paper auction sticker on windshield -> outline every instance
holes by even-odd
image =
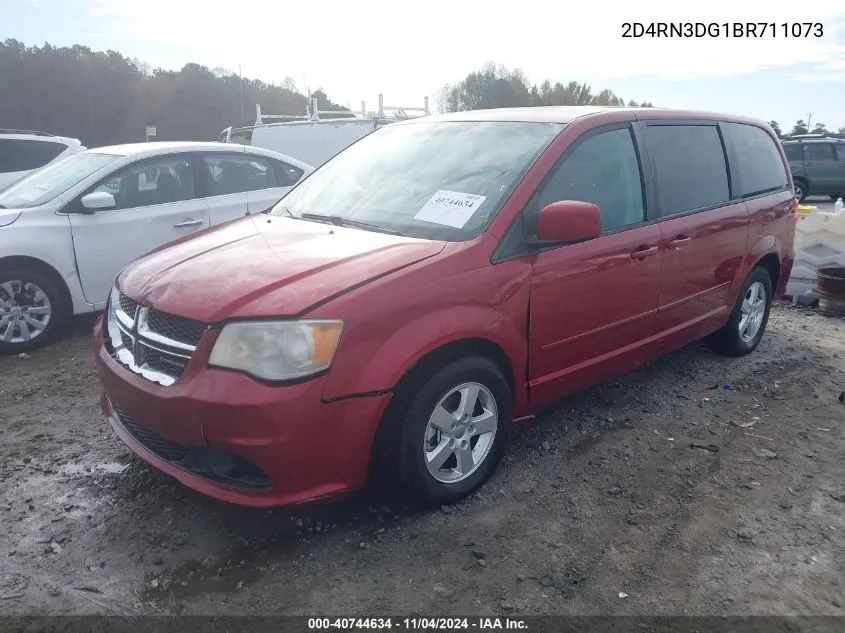
[[[443,190],[438,190],[417,213],[414,217],[415,219],[460,229],[465,225],[486,199],[486,196]]]

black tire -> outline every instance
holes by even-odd
[[[65,301],[64,296],[53,281],[41,273],[25,268],[0,269],[0,287],[9,282],[20,282],[33,284],[41,289],[46,295],[50,303],[51,312],[49,321],[41,333],[27,341],[21,341],[10,343],[2,340],[7,324],[4,320],[11,313],[0,307],[0,354],[14,354],[36,349],[51,341],[66,324],[70,310]],[[0,293],[0,299],[5,298],[7,291],[3,289]],[[13,288],[19,288],[18,284],[14,284]]]
[[[794,185],[796,196],[800,204],[804,202],[809,194],[808,187],[808,183],[802,178],[794,179]]]
[[[379,481],[374,482],[402,494],[403,499],[423,507],[431,507],[455,503],[478,489],[492,473],[500,461],[510,438],[513,410],[513,396],[507,382],[498,366],[492,361],[483,357],[468,357],[451,362],[425,380],[416,381],[402,394],[397,394],[396,406],[391,406],[383,423],[388,426],[380,436],[375,468]],[[498,424],[489,449],[475,470],[464,479],[451,483],[440,482],[428,471],[424,455],[424,445],[429,419],[438,403],[451,391],[464,383],[477,383],[485,387],[492,396],[498,413]]]
[[[712,335],[709,340],[713,348],[717,351],[728,356],[739,357],[749,354],[757,347],[765,331],[770,312],[772,300],[772,281],[769,274],[765,268],[758,266],[749,274],[738,295],[736,303],[726,326]],[[740,322],[742,318],[742,307],[751,286],[757,283],[761,284],[765,292],[765,306],[760,326],[754,337],[749,340],[744,340],[740,333]]]

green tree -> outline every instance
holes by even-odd
[[[772,120],[769,123],[770,126],[775,133],[779,139],[784,137],[783,136],[782,131],[777,121]]]
[[[216,139],[220,131],[229,125],[252,124],[256,104],[260,104],[264,113],[304,115],[308,99],[295,90],[295,82],[286,80],[281,87],[241,77],[236,72],[189,63],[177,71],[150,68],[147,64],[114,51],[94,51],[85,46],[57,47],[51,45],[27,46],[16,40],[0,41],[0,121],[4,127],[40,130],[78,138],[89,147],[124,142],[143,141],[145,125],[156,125],[158,140],[193,140]],[[319,91],[320,109],[345,110]]]
[[[807,134],[808,130],[806,122],[803,120],[798,120],[794,126],[790,134],[792,136],[802,134]]]
[[[530,85],[523,72],[518,69],[511,71],[503,66],[489,62],[480,70],[469,73],[465,78],[454,84],[444,86],[439,95],[439,109],[447,112],[478,109],[523,106],[566,105],[587,105],[624,106],[626,102],[609,89],[605,89],[594,95],[590,84],[571,81],[565,84],[546,80],[537,85]],[[653,107],[650,102],[641,102],[639,107]],[[631,107],[637,107],[637,102],[632,100],[627,103]]]

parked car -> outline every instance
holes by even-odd
[[[102,409],[117,435],[139,456],[187,486],[226,501],[255,506],[290,504],[342,494],[364,485],[368,477],[400,485],[408,497],[432,504],[450,504],[477,489],[501,460],[512,425],[564,397],[707,336],[718,351],[740,357],[756,349],[764,333],[772,300],[782,296],[792,266],[796,203],[786,159],[770,126],[756,120],[685,111],[582,107],[539,107],[455,113],[388,125],[349,147],[300,183],[266,216],[245,218],[176,242],[132,263],[117,276],[106,313],[94,326],[96,360],[104,388]]]
[[[795,188],[795,195],[803,202],[809,195],[828,195],[834,198],[845,197],[845,138],[827,137],[823,135],[814,136],[808,135],[797,140],[783,140],[783,147],[789,163]]]
[[[63,137],[36,131],[4,129],[0,129],[0,191],[29,173],[65,156],[82,151],[86,149],[78,139]]]
[[[232,144],[206,143],[142,143],[93,149],[71,155],[21,179],[0,193],[0,352],[19,352],[41,346],[71,315],[103,310],[116,273],[133,259],[169,241],[256,212],[268,210],[302,177],[313,170],[309,165],[274,152]]]

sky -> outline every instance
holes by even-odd
[[[501,0],[427,0],[423,3],[386,2],[377,4],[332,0],[253,0],[237,4],[196,0],[0,0],[0,39],[15,38],[28,44],[85,45],[97,50],[113,49],[161,68],[178,69],[189,62],[241,71],[247,77],[278,83],[292,77],[301,91],[323,88],[332,100],[358,110],[362,101],[373,111],[382,92],[387,106],[422,107],[425,95],[436,105],[438,90],[490,61],[523,71],[531,83],[578,80],[590,83],[595,93],[606,87],[627,100],[649,100],[657,106],[718,111],[778,121],[786,132],[799,119],[825,123],[830,130],[845,126],[845,0],[809,0],[799,3],[758,0],[710,0],[704,3],[615,0],[573,3],[527,0],[514,3]],[[764,37],[622,38],[624,22],[647,24],[654,22],[776,23],[775,38],[770,27]],[[820,23],[822,37],[784,37],[782,23]]]

